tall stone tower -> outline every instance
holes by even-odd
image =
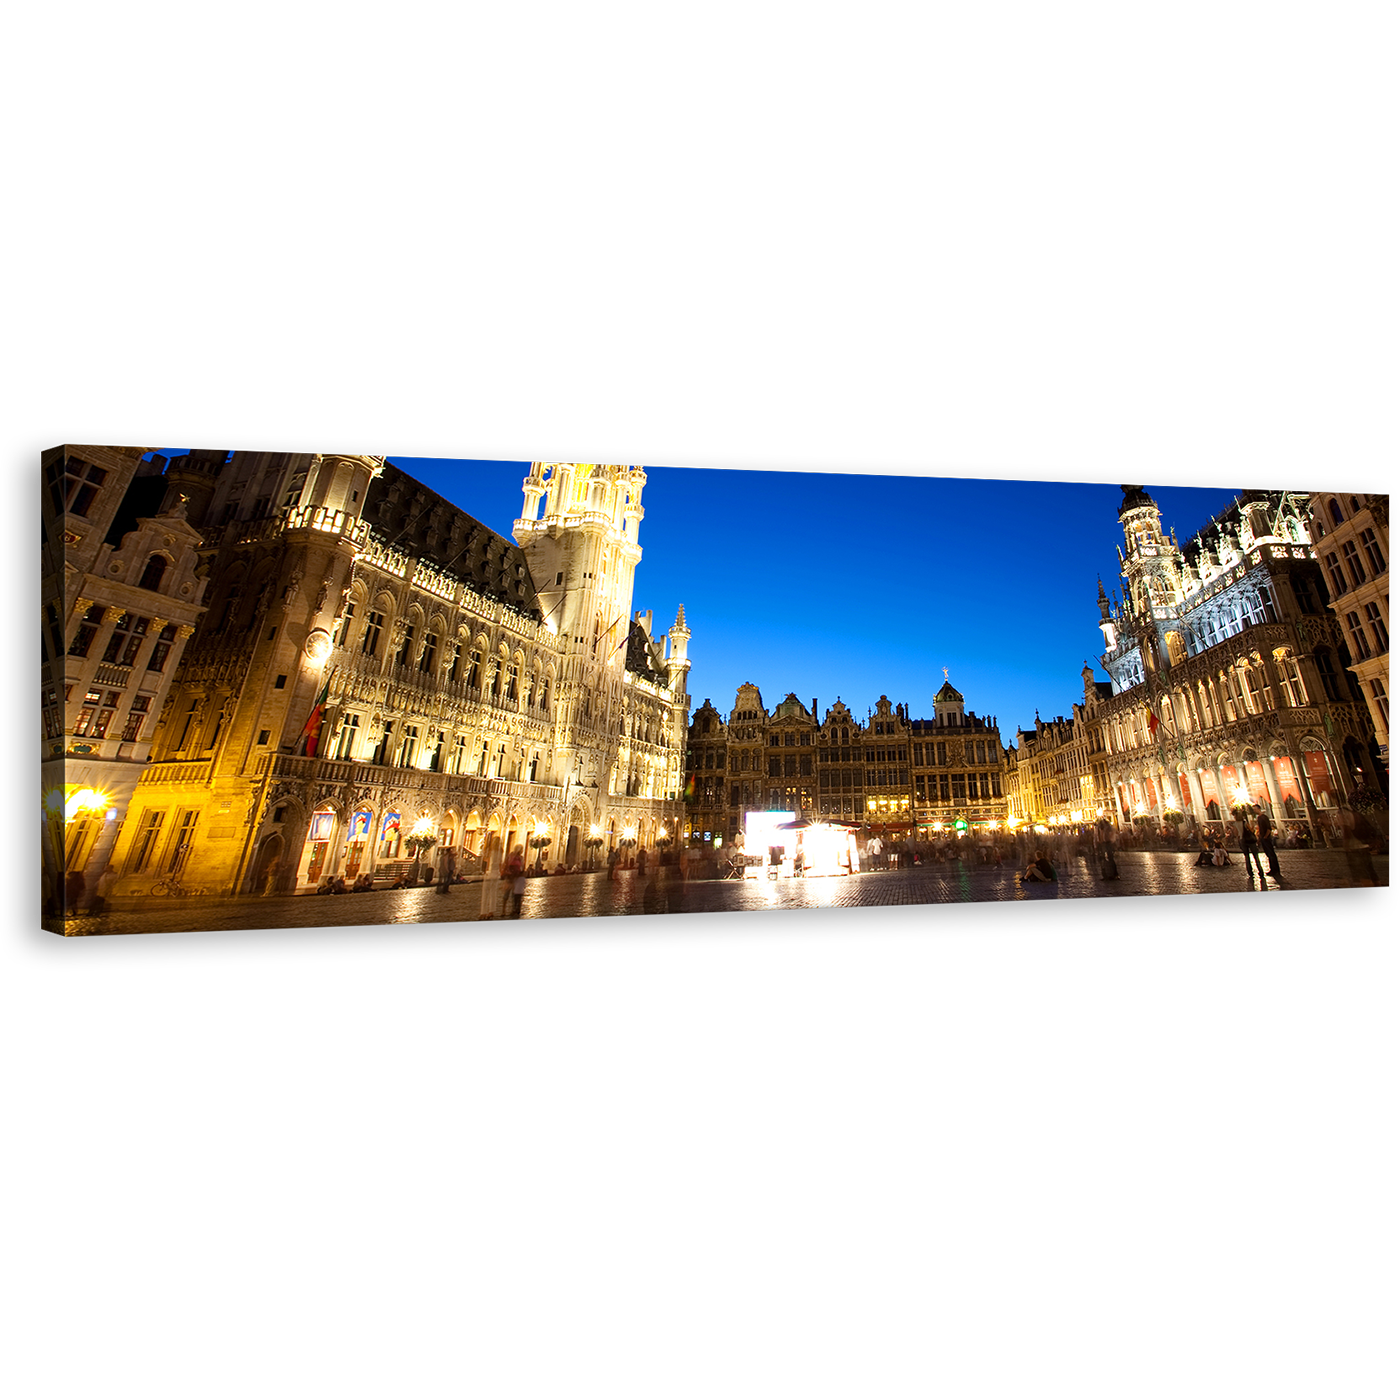
[[[637,536],[644,513],[641,500],[647,476],[640,466],[603,464],[534,462],[524,484],[524,512],[514,525],[514,537],[526,555],[547,625],[566,643],[566,649],[600,661],[625,642],[630,620],[635,568],[642,555]]]
[[[514,537],[526,557],[546,626],[558,637],[561,662],[556,708],[556,774],[559,780],[606,789],[616,757],[615,735],[621,722],[623,673],[631,628],[634,574],[642,553],[638,539],[646,474],[639,465],[534,462],[523,483],[524,509],[514,525]]]
[[[1139,645],[1143,666],[1150,672],[1170,663],[1165,638],[1171,611],[1182,599],[1182,583],[1177,546],[1161,533],[1161,511],[1151,496],[1139,485],[1124,485],[1119,517],[1126,541],[1120,552],[1128,624]]]

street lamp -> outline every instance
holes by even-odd
[[[530,846],[537,852],[536,865],[537,870],[541,868],[544,849],[549,845],[551,838],[548,823],[543,821],[538,821],[535,825],[533,834],[530,839]]]
[[[437,844],[433,820],[425,813],[416,821],[404,843],[404,848],[413,853],[412,882],[416,885],[419,878],[420,864],[422,856]]]
[[[590,868],[594,868],[596,864],[596,853],[603,843],[603,838],[601,827],[596,823],[590,824],[589,835],[584,841],[589,853],[588,859]]]

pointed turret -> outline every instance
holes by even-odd
[[[686,624],[683,604],[680,604],[674,625],[668,632],[669,652],[666,663],[668,682],[672,690],[684,693],[686,673],[691,664],[687,654],[689,640],[692,634]]]

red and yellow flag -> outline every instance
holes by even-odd
[[[306,721],[299,737],[304,741],[303,754],[312,758],[316,755],[319,738],[327,704],[329,685],[329,679],[324,684],[313,709]]]

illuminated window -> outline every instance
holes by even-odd
[[[1386,569],[1386,561],[1380,547],[1373,529],[1367,528],[1361,534],[1360,539],[1374,575],[1378,575]]]
[[[358,736],[359,716],[352,714],[347,714],[342,717],[336,744],[335,757],[341,760],[349,760],[353,755],[353,750]]]
[[[169,858],[167,864],[167,870],[171,873],[177,873],[183,868],[189,856],[199,815],[198,810],[188,810],[181,815],[179,827],[175,833]]]
[[[365,627],[361,643],[361,653],[370,656],[376,656],[385,619],[384,614],[380,612],[370,611],[366,617]]]
[[[1343,559],[1349,570],[1354,585],[1359,585],[1365,582],[1365,573],[1359,557],[1356,542],[1349,540],[1343,544],[1342,551]]]
[[[147,664],[147,670],[159,673],[164,671],[177,631],[175,624],[169,624],[159,633]]]
[[[94,605],[87,610],[68,650],[68,654],[76,657],[85,658],[96,636],[98,627],[104,618],[106,609],[99,605]]]
[[[146,869],[151,860],[162,825],[165,813],[161,811],[148,811],[144,814],[133,848],[130,868],[133,873],[138,873]]]

